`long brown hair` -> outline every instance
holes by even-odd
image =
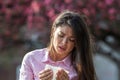
[[[71,53],[71,62],[78,74],[79,78],[79,80],[96,80],[96,76],[93,63],[92,56],[92,47],[90,34],[88,30],[88,27],[85,21],[81,15],[75,12],[71,11],[70,11],[66,10],[68,11],[63,11],[55,20],[53,24],[51,32],[51,37],[53,33],[53,29],[59,27],[57,26],[67,25],[71,27],[75,36],[75,46]],[[52,41],[52,37],[50,43],[50,45],[48,47],[51,51],[54,50]]]

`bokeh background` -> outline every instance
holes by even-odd
[[[94,61],[96,71],[98,79],[101,80],[120,80],[120,0],[0,0],[0,80],[18,80],[19,70],[22,59],[25,54],[30,51],[36,49],[46,47],[49,42],[50,28],[51,27],[54,20],[58,14],[62,11],[67,9],[79,12],[79,13],[87,15],[86,21],[89,26],[90,29],[93,36],[95,46]]]

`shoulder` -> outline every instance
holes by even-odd
[[[45,54],[47,51],[47,49],[45,48],[41,48],[43,49],[37,49],[29,52],[24,55],[23,59],[24,61],[33,59],[34,58],[40,58],[41,57],[42,58]]]

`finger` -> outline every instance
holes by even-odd
[[[41,71],[39,74],[39,78],[43,78],[47,76],[52,73],[52,70],[43,70],[45,71]]]
[[[51,71],[51,69],[47,69],[40,71],[39,74],[41,74]]]
[[[39,74],[39,78],[43,78],[49,75],[51,72],[45,72],[41,74]]]
[[[52,80],[53,76],[53,72],[51,73],[47,76],[42,79],[46,80]]]
[[[62,77],[62,75],[61,70],[59,70],[56,75],[57,75],[56,80],[63,80]]]
[[[62,69],[63,70],[59,70],[58,74],[58,78],[61,80],[69,80],[69,76],[68,76],[67,72],[66,72]]]
[[[57,74],[56,80],[60,80],[60,74]],[[61,80],[62,80],[62,79],[61,78]]]
[[[66,71],[62,70],[64,80],[69,80],[69,77]]]

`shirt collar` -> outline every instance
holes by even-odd
[[[62,60],[62,61],[66,66],[70,66],[71,64],[70,55],[67,56],[67,57]]]

